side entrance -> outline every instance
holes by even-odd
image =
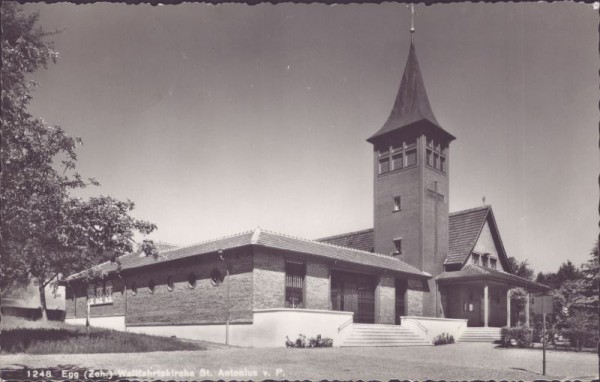
[[[367,275],[342,271],[332,271],[331,278],[331,293],[332,309],[338,311],[354,312],[354,323],[375,323],[375,293],[377,282],[377,278],[371,275]]]

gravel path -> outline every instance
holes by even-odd
[[[37,368],[55,368],[54,376],[62,369],[82,369],[91,368],[111,370],[115,373],[120,370],[128,371],[135,375],[121,375],[121,377],[155,379],[191,380],[196,379],[251,379],[258,380],[270,378],[299,380],[344,379],[384,380],[395,379],[498,380],[531,380],[542,379],[542,351],[526,349],[502,349],[486,343],[460,343],[451,345],[432,347],[376,348],[282,349],[219,348],[205,351],[137,353],[129,354],[36,355],[2,355],[2,369]],[[598,358],[597,354],[547,351],[547,379],[571,379],[590,380],[598,377]],[[156,374],[147,378],[146,371],[189,373],[177,375]],[[234,374],[227,374],[232,369]]]

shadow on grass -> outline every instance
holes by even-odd
[[[23,327],[3,328],[0,338],[0,345],[3,353],[55,354],[92,353],[114,353],[187,350],[206,350],[205,346],[198,344],[182,341],[175,338],[162,337],[95,328],[87,331],[85,327],[70,326],[65,324],[60,327],[39,327],[35,328],[29,327]]]

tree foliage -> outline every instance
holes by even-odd
[[[598,303],[600,275],[600,268],[598,258],[598,241],[590,253],[590,259],[578,268],[569,260],[560,266],[557,272],[539,273],[536,281],[549,285],[552,289],[550,293],[553,297],[554,314],[548,318],[553,327],[565,335],[580,349],[584,346],[595,346],[598,336],[598,319],[599,307]]]
[[[83,200],[72,195],[74,190],[98,184],[94,179],[85,179],[75,171],[77,157],[75,148],[82,143],[80,139],[71,137],[60,127],[48,125],[43,119],[32,116],[27,109],[32,97],[32,89],[38,85],[28,80],[30,74],[57,61],[58,54],[47,40],[51,34],[36,26],[38,14],[26,15],[16,3],[3,2],[1,7],[2,39],[2,85],[1,144],[0,151],[2,192],[0,196],[1,220],[0,234],[2,255],[0,262],[0,287],[4,288],[16,282],[25,282],[32,276],[43,282],[60,273],[67,274],[80,271],[105,260],[117,260],[118,256],[136,250],[134,235],[138,232],[145,235],[157,228],[151,223],[133,218],[130,214],[135,205],[130,201],[120,201],[108,196],[101,196]],[[146,253],[157,254],[152,242],[146,240],[141,247]]]
[[[520,262],[511,256],[508,260],[510,267],[517,276],[533,281],[535,272],[530,266],[527,259]]]

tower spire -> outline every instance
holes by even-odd
[[[411,26],[410,30],[411,36],[411,43],[412,41],[413,35],[415,32],[414,21],[414,17],[416,14],[415,10],[414,5],[412,2],[410,5],[407,5],[407,8],[410,8],[411,16]]]

